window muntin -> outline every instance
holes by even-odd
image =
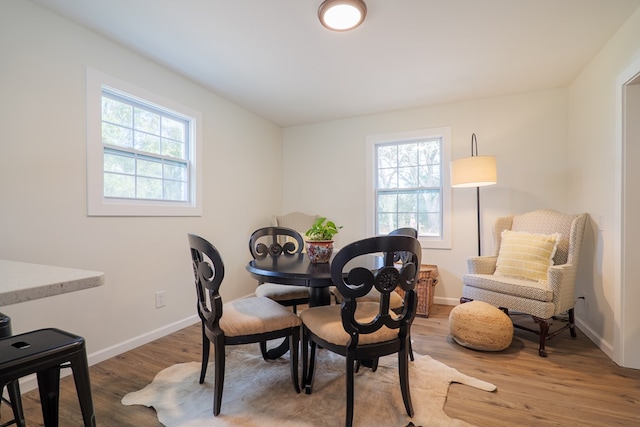
[[[104,198],[121,198],[189,202],[189,163],[188,158],[189,120],[155,106],[145,105],[103,88],[102,93],[102,141],[104,149]]]
[[[443,127],[389,134],[373,135],[367,137],[367,167],[369,179],[366,193],[367,201],[367,233],[375,235],[383,235],[397,228],[404,227],[417,228],[422,248],[439,249],[451,249],[451,195],[449,171],[451,143],[451,128]]]
[[[87,214],[93,216],[202,216],[203,187],[202,182],[202,114],[159,95],[106,75],[87,67]]]
[[[376,196],[376,234],[386,234],[395,229],[402,227],[416,228],[420,236],[441,237],[442,233],[441,160],[441,138],[432,138],[405,142],[376,144],[376,172],[377,177]]]

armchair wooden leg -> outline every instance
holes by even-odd
[[[570,333],[571,337],[575,338],[577,336],[575,328],[575,322],[574,309],[572,308],[568,310],[568,316]]]
[[[550,323],[547,319],[537,318],[539,317],[532,316],[535,322],[539,324],[540,329],[539,352],[540,357],[547,357],[547,353],[545,349],[545,345],[549,329]]]

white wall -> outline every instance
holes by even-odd
[[[303,178],[284,180],[283,210],[300,210],[329,216],[345,227],[337,237],[344,242],[365,237],[366,224],[364,142],[367,135],[398,132],[431,127],[451,126],[453,130],[453,158],[469,156],[471,132],[477,133],[480,154],[496,155],[498,164],[498,185],[481,189],[483,220],[483,253],[491,252],[490,225],[499,216],[544,207],[554,208],[569,213],[587,212],[590,217],[581,256],[576,296],[585,295],[587,303],[577,302],[576,316],[579,327],[604,351],[617,362],[630,367],[640,367],[640,354],[631,354],[637,345],[640,321],[640,312],[634,307],[640,293],[636,277],[627,277],[627,283],[619,283],[621,262],[619,183],[622,179],[620,167],[620,118],[618,114],[621,88],[615,83],[633,64],[640,64],[640,9],[625,24],[568,88],[422,108],[285,129],[283,143],[283,162],[286,175]],[[475,253],[475,194],[473,190],[456,189],[453,193],[454,239],[452,250],[424,250],[423,262],[438,264],[442,279],[435,292],[437,302],[454,304],[461,293],[461,277],[466,270],[466,257]],[[640,206],[627,206],[627,221],[636,221]],[[638,261],[635,251],[627,250],[626,261],[629,267]],[[636,158],[623,160],[632,169],[640,160]],[[637,180],[628,181],[628,191],[636,192]],[[322,163],[329,164],[329,172],[322,175],[319,168]],[[626,142],[638,145],[637,138]],[[629,349],[626,354],[621,354],[621,347]]]
[[[567,201],[567,89],[551,90],[401,111],[284,129],[283,142],[283,211],[297,210],[327,216],[344,227],[336,237],[336,245],[366,237],[365,217],[370,206],[366,206],[366,186],[365,141],[367,136],[436,127],[450,126],[452,130],[452,159],[470,156],[471,134],[476,132],[480,155],[496,155],[498,170],[498,185],[481,188],[483,247],[483,254],[494,250],[490,227],[498,216],[521,213],[538,208],[552,208],[567,212],[576,211]],[[424,250],[423,263],[438,264],[441,281],[435,290],[436,302],[455,304],[461,295],[461,277],[466,271],[466,257],[477,254],[475,189],[453,189],[453,250]]]
[[[618,295],[619,288],[626,285],[618,282],[621,265],[619,251],[621,240],[619,228],[621,211],[620,202],[617,197],[621,175],[619,158],[621,150],[619,136],[621,128],[620,118],[616,113],[620,108],[620,88],[617,82],[619,76],[629,67],[640,60],[640,10],[638,10],[581,73],[569,88],[569,132],[568,147],[571,152],[569,170],[570,203],[591,214],[586,251],[589,256],[584,258],[587,263],[580,270],[577,293],[586,295],[586,304],[579,304],[576,309],[580,327],[605,351],[618,362],[622,364],[621,355],[615,355],[616,330],[621,327],[619,318],[621,306]],[[629,303],[631,317],[625,320],[629,329],[640,324],[640,315],[637,309],[631,309],[637,299],[630,296],[639,296],[636,277],[628,277],[626,287],[630,291],[624,303]],[[628,221],[637,221],[640,206],[630,206]],[[637,263],[637,253],[627,253],[627,263]],[[633,168],[637,168],[640,158],[624,160]],[[640,353],[633,356],[635,367],[640,367]],[[637,191],[637,181],[628,183],[630,191]],[[628,142],[637,145],[638,139]]]
[[[256,227],[269,224],[272,213],[281,211],[281,129],[187,80],[111,42],[29,2],[10,0],[0,3],[0,258],[28,262],[102,271],[106,273],[106,284],[102,287],[4,307],[2,311],[11,316],[14,333],[53,325],[86,336],[89,354],[113,352],[112,346],[137,344],[136,337],[163,328],[179,327],[181,321],[192,322],[195,314],[195,294],[186,234],[193,231],[211,240],[220,249],[227,267],[222,293],[224,298],[238,297],[252,291],[256,284],[244,269],[250,257],[247,244],[249,234]],[[204,213],[202,217],[168,218],[86,217],[85,121],[85,70],[88,66],[204,113]],[[166,289],[167,307],[155,310],[154,292]]]
[[[185,233],[196,232],[208,237],[220,248],[228,266],[225,299],[248,293],[255,286],[245,271],[248,232],[270,221],[270,214],[296,210],[327,215],[345,227],[338,236],[338,244],[365,237],[365,139],[369,135],[445,126],[453,127],[453,159],[469,155],[471,133],[477,133],[480,153],[498,157],[498,185],[482,189],[483,253],[491,251],[490,225],[497,216],[548,207],[567,212],[587,212],[592,216],[580,270],[579,292],[587,294],[587,309],[577,306],[578,323],[604,350],[612,353],[615,330],[617,247],[621,236],[613,235],[617,219],[616,192],[616,77],[640,56],[640,11],[636,12],[570,87],[354,118],[282,130],[193,83],[129,51],[28,2],[4,0],[0,4],[0,258],[105,271],[107,284],[102,287],[1,308],[12,317],[15,332],[51,325],[71,330],[87,337],[90,354],[116,352],[111,346],[135,345],[141,335],[174,328],[194,315],[193,287]],[[87,65],[203,112],[205,148],[205,197],[203,218],[88,218],[86,212],[84,101],[84,73]],[[440,266],[441,281],[436,290],[436,301],[453,304],[459,297],[467,256],[475,254],[475,191],[456,188],[453,193],[454,233],[453,250],[425,250],[423,260]],[[160,289],[166,289],[168,306],[156,311],[152,295]]]

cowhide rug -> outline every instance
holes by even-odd
[[[142,405],[155,408],[160,422],[168,427],[188,427],[223,426],[268,427],[335,426],[344,425],[346,411],[345,396],[345,359],[326,350],[319,350],[313,393],[308,396],[303,392],[296,394],[291,383],[288,356],[274,361],[264,361],[255,345],[227,347],[226,371],[221,413],[216,417],[212,415],[214,366],[210,363],[205,383],[199,384],[199,362],[177,364],[160,371],[151,383],[141,390],[129,393],[121,400],[124,405]],[[397,356],[381,357],[377,372],[362,367],[355,376],[354,426],[369,426],[401,427],[410,425],[421,426],[470,426],[466,422],[448,417],[443,410],[450,384],[454,382],[468,385],[486,391],[496,391],[496,386],[461,373],[427,356],[416,356],[415,362],[410,362],[410,388],[415,415],[411,418],[406,414],[400,391],[397,367]]]

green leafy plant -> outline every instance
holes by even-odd
[[[319,217],[315,222],[310,229],[306,231],[305,236],[307,236],[307,240],[313,241],[326,240],[333,240],[334,235],[338,233],[342,226],[337,226],[334,222],[330,221],[326,221],[326,217]]]

